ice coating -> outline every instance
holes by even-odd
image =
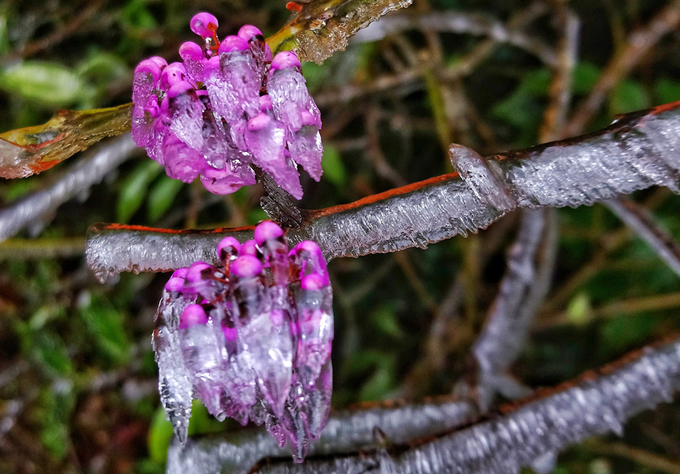
[[[656,185],[677,189],[677,174],[680,170],[680,110],[666,110],[647,114],[635,113],[624,116],[607,128],[585,136],[479,159],[459,147],[451,147],[450,154],[454,167],[458,166],[460,155],[466,176],[462,178],[456,173],[437,177],[351,204],[317,211],[301,227],[288,230],[287,236],[292,243],[311,239],[320,246],[326,259],[397,251],[416,246],[423,248],[431,243],[484,228],[508,212],[507,206],[512,203],[524,208],[578,206],[604,200]],[[240,230],[221,230],[198,235],[191,233],[171,234],[164,232],[113,229],[93,227],[87,245],[88,265],[100,276],[125,271],[150,271],[167,270],[189,265],[192,257],[212,254],[215,245],[222,237],[243,235]]]
[[[252,165],[271,175],[279,186],[297,199],[301,199],[303,193],[296,164],[301,165],[316,182],[320,180],[323,149],[319,132],[321,123],[319,111],[309,94],[300,71],[300,62],[294,52],[281,52],[274,58],[260,30],[252,25],[244,25],[237,34],[220,41],[217,35],[218,20],[208,12],[195,14],[190,23],[191,30],[205,40],[200,44],[185,41],[178,49],[182,62],[167,64],[162,58],[153,57],[143,61],[136,67],[133,84],[132,135],[135,143],[146,149],[148,156],[165,166],[168,176],[188,183],[199,177],[207,190],[215,194],[229,194],[256,181]]]
[[[332,388],[331,348],[333,337],[332,291],[324,262],[309,263],[304,259],[321,256],[319,249],[312,241],[297,246],[312,251],[290,252],[283,230],[274,222],[266,221],[255,227],[254,239],[241,244],[233,237],[225,237],[217,245],[218,264],[214,266],[200,260],[174,273],[168,282],[156,316],[154,343],[160,373],[159,386],[163,405],[179,439],[185,441],[192,395],[202,401],[210,413],[222,420],[229,416],[245,425],[249,420],[264,425],[280,446],[290,443],[294,459],[301,463],[311,441],[318,439],[328,417]],[[314,269],[311,275],[305,268]]]
[[[381,466],[381,453],[375,451],[376,440],[373,431],[378,426],[390,444],[396,446],[416,446],[391,459],[399,472],[415,473],[456,472],[506,473],[519,471],[519,466],[529,466],[544,458],[543,453],[554,452],[595,434],[618,431],[628,418],[670,398],[674,390],[680,390],[680,342],[676,339],[661,346],[648,348],[625,360],[554,389],[540,398],[521,404],[519,408],[497,414],[492,420],[480,419],[473,402],[464,400],[434,400],[424,404],[378,407],[332,415],[318,442],[310,447],[310,455],[322,455],[318,460],[308,459],[304,464],[295,466],[290,463],[275,463],[264,470],[284,473],[301,472],[317,473],[336,472],[378,472]],[[245,433],[229,432],[191,440],[184,446],[176,442],[169,447],[167,474],[183,474],[187,472],[247,474],[255,463],[267,457],[281,457],[286,454],[265,432],[255,430]],[[411,443],[415,440],[429,441],[425,443]]]

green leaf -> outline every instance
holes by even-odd
[[[264,210],[260,208],[254,208],[248,213],[247,217],[247,221],[249,225],[255,225],[264,220],[270,219]]]
[[[657,81],[655,88],[655,94],[657,99],[657,103],[660,104],[668,103],[680,100],[680,82],[676,81],[666,78],[662,78]]]
[[[393,306],[389,304],[385,304],[371,315],[371,323],[382,333],[396,339],[402,339],[405,335],[399,324],[398,318]]]
[[[123,183],[117,204],[117,220],[122,223],[127,223],[139,208],[143,202],[150,184],[154,179],[163,169],[161,165],[151,160],[147,160],[137,166]]]
[[[102,296],[85,294],[82,298],[79,307],[81,317],[89,334],[94,338],[98,348],[104,356],[117,365],[123,365],[128,361],[130,353],[130,344],[124,328],[124,320],[121,314]]]
[[[323,154],[322,163],[323,174],[325,178],[337,186],[341,187],[345,185],[347,179],[346,176],[346,171],[339,152],[335,147],[329,145],[325,145]]]
[[[42,61],[23,61],[14,66],[0,72],[0,88],[6,91],[36,102],[50,108],[64,107],[75,104],[79,99],[84,85],[77,73],[70,69],[60,64]]]
[[[166,420],[165,412],[162,407],[159,407],[156,412],[153,418],[149,429],[148,440],[148,448],[151,459],[160,463],[165,463],[166,461],[169,445],[173,435],[173,429],[171,423]]]
[[[568,320],[576,324],[582,324],[588,321],[590,318],[592,310],[590,299],[587,293],[579,292],[569,303],[567,309]]]
[[[162,175],[155,183],[149,192],[149,196],[147,202],[148,210],[147,217],[152,222],[156,222],[169,210],[184,184],[182,181],[176,180]]]
[[[573,92],[576,94],[586,94],[590,92],[599,79],[601,73],[598,67],[590,63],[582,62],[575,67],[573,75]]]
[[[104,138],[118,135],[130,129],[132,104],[126,104],[115,107],[82,111],[62,110],[55,113],[51,119],[44,124],[17,129],[0,134],[0,177],[9,179],[22,178],[45,171],[78,152],[84,150]]]
[[[193,436],[221,431],[224,429],[224,425],[213,417],[208,411],[200,400],[193,400],[190,423],[188,430],[188,435]]]
[[[612,114],[622,114],[646,108],[650,106],[650,99],[646,90],[638,81],[631,80],[627,80],[620,83],[612,92],[610,99],[610,110]]]
[[[46,330],[30,331],[30,357],[43,369],[44,369],[53,376],[66,376],[73,373],[73,368],[69,354],[65,344],[59,336]]]
[[[394,389],[396,385],[395,362],[393,357],[385,355],[377,365],[375,370],[372,375],[363,385],[360,391],[359,396],[360,400],[365,401],[371,401],[384,399],[388,397],[390,391]]]
[[[42,444],[59,459],[63,459],[68,453],[70,444],[69,421],[75,406],[75,396],[73,390],[73,383],[69,380],[61,379],[54,382],[51,387],[41,392],[39,401],[40,403],[40,420],[42,424],[41,439]]]
[[[154,15],[148,9],[146,0],[129,0],[126,4],[121,13],[121,20],[125,26],[147,29],[155,28],[157,25]]]

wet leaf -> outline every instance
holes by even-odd
[[[41,441],[43,445],[55,456],[59,459],[63,459],[68,453],[70,444],[69,421],[75,405],[75,400],[72,383],[66,379],[61,379],[54,382],[50,388],[42,391],[40,398],[41,410],[40,420],[42,424]]]
[[[335,147],[327,145],[324,148],[322,161],[323,177],[337,186],[343,186],[347,181],[345,168],[339,153]]]
[[[80,314],[88,332],[94,339],[101,354],[115,364],[122,365],[128,361],[130,354],[130,344],[124,328],[124,317],[105,298],[97,295],[83,296],[80,306]]]
[[[9,179],[25,177],[40,173],[68,158],[77,152],[84,150],[104,138],[118,135],[130,129],[131,103],[115,107],[81,111],[58,111],[46,124],[18,129],[0,134],[0,177]]]
[[[153,418],[149,429],[148,442],[148,448],[151,459],[160,463],[165,463],[167,455],[168,448],[173,435],[173,429],[171,423],[166,420],[164,410],[159,406]]]
[[[117,220],[122,223],[127,223],[130,219],[141,206],[147,193],[150,184],[164,168],[156,162],[147,160],[139,164],[130,174],[123,184],[117,203]]]
[[[79,99],[81,91],[84,85],[78,74],[69,68],[60,64],[43,61],[23,61],[14,66],[0,72],[0,88],[11,93],[39,103],[49,107],[63,107],[75,104]]]
[[[622,114],[646,108],[652,105],[647,92],[640,82],[633,80],[627,80],[620,83],[613,91],[610,100],[610,106],[612,114]]]
[[[162,176],[154,185],[149,192],[148,203],[148,217],[151,222],[156,222],[169,210],[177,195],[183,187],[184,183],[178,180],[172,179],[166,176]]]
[[[273,51],[294,50],[302,61],[313,61],[320,64],[336,51],[345,49],[348,43],[348,39],[358,31],[388,13],[409,6],[413,0],[314,0],[305,4],[297,4],[300,9],[299,13],[276,33],[266,40]]]

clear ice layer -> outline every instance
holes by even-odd
[[[397,251],[416,246],[423,248],[430,243],[476,231],[487,226],[514,207],[536,208],[586,205],[657,185],[676,190],[680,163],[680,114],[677,110],[648,115],[632,114],[620,119],[608,128],[590,135],[484,158],[467,152],[461,155],[457,146],[451,150],[451,160],[456,168],[460,163],[462,178],[454,173],[386,193],[373,199],[315,213],[301,227],[290,229],[287,236],[294,243],[307,239],[316,241],[327,259]],[[221,237],[232,235],[242,239],[243,232],[169,234],[161,232],[124,231],[92,228],[87,245],[88,264],[99,275],[115,274],[121,271],[155,271],[173,269],[190,264],[194,255],[206,256],[205,261],[215,261],[214,245]]]

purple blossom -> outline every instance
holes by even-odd
[[[256,183],[251,164],[270,174],[281,187],[298,200],[303,194],[297,166],[302,166],[316,182],[320,180],[323,149],[319,132],[321,125],[319,110],[307,90],[300,63],[294,52],[281,52],[274,57],[260,30],[251,25],[244,25],[237,34],[220,41],[217,35],[218,21],[213,15],[203,12],[194,16],[190,23],[191,30],[203,38],[203,45],[185,41],[178,50],[182,61],[169,64],[161,58],[153,57],[141,62],[135,70],[133,88],[132,134],[136,143],[147,150],[149,157],[164,165],[169,176],[189,183],[199,177],[208,191],[217,194],[230,194],[243,186]]]
[[[230,416],[244,425],[249,421],[264,425],[282,447],[289,441],[295,460],[301,462],[311,441],[318,439],[328,417],[332,387],[331,347],[333,338],[332,291],[325,262],[317,244],[307,240],[289,250],[283,230],[274,222],[266,221],[256,227],[253,240],[241,244],[232,237],[225,237],[216,248],[221,265],[214,267],[201,261],[174,272],[167,283],[157,314],[154,346],[159,367],[159,386],[162,402],[180,440],[185,440],[192,398],[199,398],[210,412],[220,420]]]

